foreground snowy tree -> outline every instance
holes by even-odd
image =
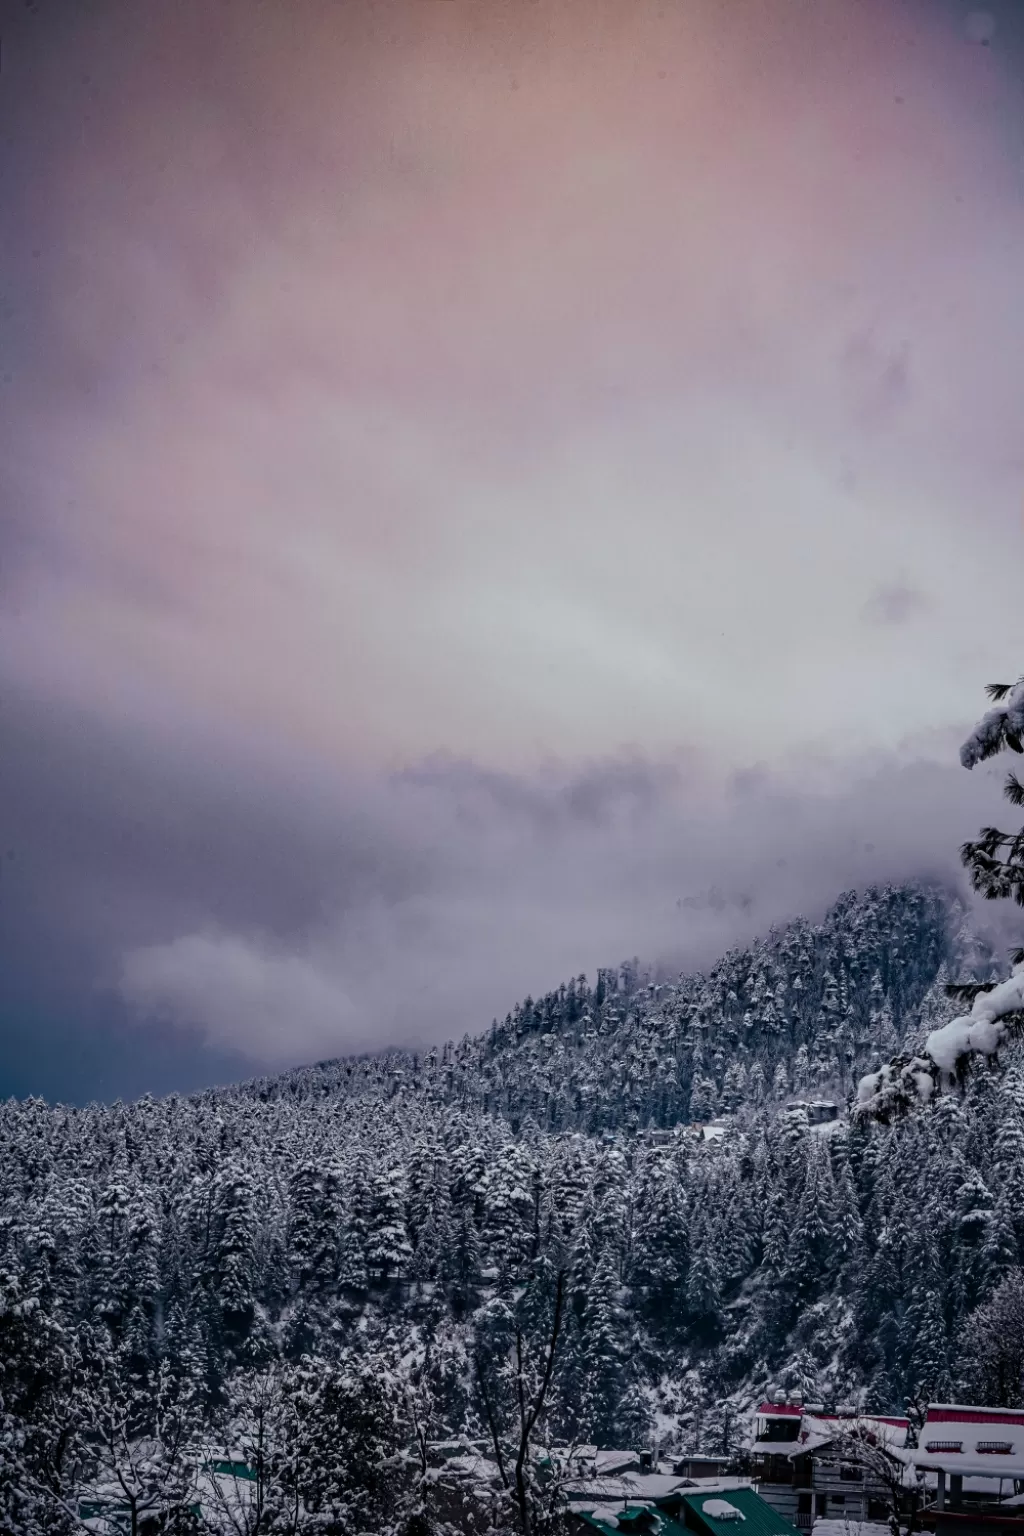
[[[195,1502],[200,1422],[197,1404],[189,1382],[174,1378],[164,1364],[149,1379],[135,1377],[124,1358],[106,1347],[101,1336],[96,1341],[81,1405],[81,1422],[93,1453],[91,1475],[78,1494],[101,1506],[112,1506],[122,1512],[128,1534],[135,1536],[158,1520],[167,1532],[191,1528],[189,1509]]]
[[[887,1442],[879,1431],[878,1422],[858,1419],[850,1422],[831,1442],[826,1451],[828,1458],[859,1469],[884,1490],[890,1536],[912,1536],[921,1529],[921,1513],[925,1500],[926,1492],[923,1475],[908,1467],[897,1447]]]
[[[1011,898],[1024,908],[1024,828],[1009,834],[992,827],[985,827],[976,841],[965,843],[960,851],[963,863],[970,872],[973,886],[987,899]],[[961,749],[961,763],[969,769],[1006,749],[1020,755],[1024,752],[1024,677],[1015,684],[990,684],[985,691],[998,706],[987,713]],[[1024,787],[1012,771],[1004,784],[1004,795],[1014,807],[1024,806]],[[1024,950],[1015,954],[1015,960],[1024,959]]]
[[[550,1419],[559,1416],[553,1402],[558,1368],[565,1349],[570,1274],[565,1257],[559,1262],[537,1260],[528,1282],[510,1303],[493,1301],[477,1317],[474,1369],[477,1407],[485,1427],[500,1486],[500,1500],[509,1528],[522,1536],[550,1536],[563,1524],[563,1509],[550,1452],[546,1469],[539,1466],[539,1449],[551,1444]]]
[[[973,1057],[992,1058],[1024,1024],[1024,947],[1013,950],[1011,977],[1000,983],[975,981],[949,984],[946,989],[949,996],[972,1004],[970,1013],[953,1019],[928,1033],[921,1053],[905,1053],[862,1079],[858,1087],[858,1112],[888,1119],[915,1104],[930,1100],[938,1087],[962,1081]],[[977,840],[962,844],[961,860],[969,872],[973,888],[987,900],[1012,898],[1018,906],[1024,906],[1024,827],[1012,834],[985,826]],[[967,770],[1007,749],[1024,754],[1024,681],[1023,677],[1015,684],[990,684],[985,691],[997,706],[987,712],[961,748],[960,761]],[[1024,785],[1012,771],[1004,784],[1004,793],[1013,806],[1024,806]]]

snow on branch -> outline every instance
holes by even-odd
[[[854,1114],[887,1120],[915,1105],[929,1101],[939,1087],[962,1079],[973,1057],[992,1057],[1024,1022],[1024,956],[1017,950],[1010,979],[994,986],[970,984],[948,990],[965,1001],[973,995],[971,1010],[929,1033],[921,1055],[901,1055],[859,1081]],[[1011,895],[1024,906],[1024,831],[1010,837],[993,828],[984,828],[980,842],[963,844],[960,857],[971,871],[973,886],[989,899]],[[1014,684],[991,684],[986,691],[996,707],[988,711],[961,747],[960,762],[967,770],[1007,748],[1024,755],[1024,680],[1023,676]],[[1004,791],[1015,805],[1024,804],[1024,786],[1011,774]],[[1009,849],[1004,860],[996,856],[1001,848]]]
[[[908,1107],[912,1102],[927,1102],[942,1083],[957,1078],[973,1055],[992,1057],[1019,1026],[1024,1009],[1024,963],[1017,963],[1009,979],[976,996],[970,1013],[954,1019],[929,1034],[924,1045],[925,1054],[903,1062],[897,1059],[861,1079],[857,1092],[856,1112],[861,1115],[887,1116],[895,1110]]]
[[[1014,685],[992,685],[989,690],[991,697],[1003,701],[1002,706],[988,711],[961,747],[960,760],[963,767],[969,769],[995,755],[1007,746],[1019,753],[1024,752],[1021,738],[1024,733],[1024,677]]]

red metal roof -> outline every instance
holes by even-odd
[[[929,1408],[926,1421],[926,1426],[943,1423],[987,1424],[1002,1423],[1020,1425],[1024,1419],[1024,1410],[998,1408],[942,1406]]]

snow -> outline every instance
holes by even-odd
[[[580,1505],[580,1511],[588,1514],[595,1520],[614,1529],[618,1529],[618,1516],[622,1511],[621,1505],[610,1506],[594,1505]]]
[[[812,1529],[812,1536],[890,1536],[889,1525],[881,1523],[852,1521],[841,1519],[826,1519],[815,1519]]]
[[[969,1014],[957,1017],[929,1034],[924,1045],[925,1057],[915,1057],[906,1064],[885,1064],[877,1071],[861,1078],[857,1088],[857,1106],[863,1113],[878,1110],[902,1093],[925,1104],[934,1094],[941,1074],[952,1076],[961,1060],[971,1055],[993,1056],[1008,1039],[1009,1028],[1003,1021],[1009,1016],[1024,1010],[1024,962],[1015,966],[1010,977],[989,991],[977,994]]]
[[[812,1452],[831,1442],[835,1433],[835,1428],[822,1423],[815,1423],[808,1418],[805,1418],[798,1440],[792,1444],[788,1451],[789,1459]]]
[[[991,1057],[1006,1039],[1006,1030],[1000,1021],[1007,1015],[1024,1009],[1024,963],[1016,965],[1010,977],[989,992],[977,994],[970,1014],[955,1019],[928,1035],[925,1045],[926,1052],[943,1072],[953,1073],[959,1060],[967,1054],[976,1053]]]
[[[610,1450],[600,1450],[595,1448],[593,1455],[595,1467],[599,1473],[606,1475],[637,1467],[638,1461],[637,1453],[632,1451]]]
[[[704,1514],[709,1518],[715,1520],[743,1520],[746,1518],[737,1507],[725,1499],[711,1498],[705,1500],[701,1507]]]
[[[626,1474],[622,1480],[624,1485],[629,1491],[630,1496],[643,1500],[654,1500],[665,1497],[678,1489],[682,1481],[678,1476],[655,1473],[642,1473],[640,1474]]]
[[[1024,1414],[1010,1410],[941,1404],[930,1406],[917,1449],[911,1452],[909,1458],[919,1470],[943,1471],[990,1481],[1024,1479]],[[1007,1443],[1011,1448],[1005,1453],[994,1453],[978,1447],[999,1442]],[[960,1445],[960,1450],[939,1449],[943,1446]]]
[[[891,1419],[867,1416],[802,1412],[798,1438],[793,1441],[768,1442],[755,1439],[749,1448],[760,1453],[767,1452],[792,1459],[817,1451],[840,1436],[852,1434],[866,1436],[897,1453],[906,1445],[909,1424],[905,1418],[895,1416]]]
[[[614,1477],[582,1477],[565,1484],[563,1492],[575,1507],[580,1507],[582,1501],[597,1499],[606,1501],[613,1499],[622,1502],[652,1501],[666,1497],[686,1485],[686,1480],[676,1476],[656,1473],[637,1473]]]
[[[1006,733],[1017,734],[1024,733],[1024,678],[1011,689],[1004,703],[987,712],[963,745],[960,752],[960,760],[963,767],[970,769],[996,752]]]

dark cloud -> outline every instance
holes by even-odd
[[[438,759],[383,784],[323,776],[309,763],[212,735],[141,734],[78,709],[38,704],[8,689],[3,698],[4,750],[0,763],[0,953],[6,996],[0,1023],[0,1091],[36,1091],[78,1099],[194,1085],[341,1051],[448,1037],[484,1026],[523,995],[632,954],[671,965],[706,965],[725,949],[798,912],[820,912],[843,887],[921,874],[955,879],[957,844],[996,811],[999,776],[955,766],[955,732],[939,760],[935,748],[844,766],[825,759],[781,770],[759,767],[716,790],[710,765],[694,754],[666,764],[634,757],[516,776]]]
[[[467,760],[438,755],[397,775],[396,784],[439,792],[454,805],[460,820],[480,824],[499,816],[520,819],[545,833],[574,822],[600,828],[619,818],[642,816],[656,808],[681,780],[682,768],[676,763],[652,763],[635,754],[615,756],[606,761],[568,769],[551,764],[531,777],[489,769]]]

